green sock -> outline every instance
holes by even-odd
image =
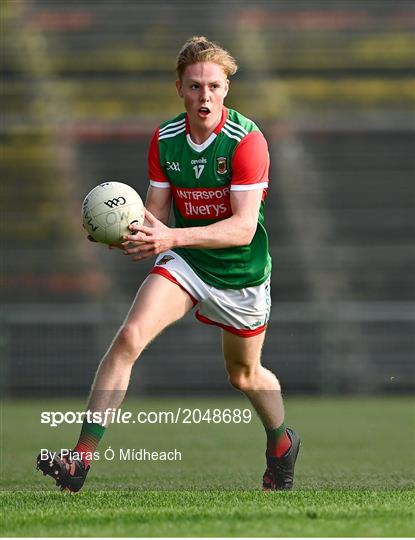
[[[288,451],[291,446],[291,440],[288,435],[286,429],[284,421],[278,428],[272,429],[265,428],[267,436],[267,455],[270,457],[281,457]]]
[[[86,467],[89,465],[92,456],[88,455],[94,453],[99,443],[105,432],[106,428],[96,423],[90,423],[85,419],[83,423],[79,439],[74,449],[75,453],[76,452],[82,453],[82,459]]]

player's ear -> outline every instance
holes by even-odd
[[[225,84],[225,92],[224,97],[226,97],[228,93],[230,85],[230,83],[229,79],[226,79]]]
[[[176,89],[179,96],[179,97],[183,98],[182,85],[181,80],[176,80]]]

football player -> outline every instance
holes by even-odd
[[[229,52],[204,37],[193,37],[186,42],[178,54],[176,90],[184,105],[184,112],[162,123],[156,130],[151,140],[148,158],[149,187],[146,202],[146,220],[143,226],[130,225],[130,234],[124,237],[123,250],[135,261],[156,256],[154,267],[141,286],[126,318],[98,367],[87,408],[94,413],[120,406],[127,390],[132,367],[144,349],[160,332],[195,308],[195,315],[201,322],[221,328],[225,363],[231,384],[249,399],[266,431],[266,469],[262,481],[264,490],[287,490],[293,487],[294,467],[300,445],[299,434],[286,426],[280,384],[275,375],[261,365],[261,354],[271,307],[270,290],[271,259],[268,250],[268,240],[264,222],[265,201],[269,182],[269,154],[266,140],[255,123],[238,112],[225,107],[224,102],[230,87],[229,79],[237,70],[236,62]],[[106,429],[105,423],[94,423],[85,419],[78,442],[68,457],[50,453],[43,459],[38,456],[37,467],[55,479],[62,489],[78,491],[82,486],[90,466],[90,459]],[[168,226],[171,207],[174,213],[175,227]]]

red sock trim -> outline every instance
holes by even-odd
[[[286,431],[275,441],[268,441],[267,446],[267,455],[271,457],[275,457],[279,458],[284,456],[288,452],[291,447],[292,443],[287,431]]]

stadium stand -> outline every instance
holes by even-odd
[[[48,1],[6,3],[2,11],[3,27],[1,157],[3,178],[0,195],[2,210],[1,346],[4,392],[11,394],[74,394],[86,392],[98,361],[151,263],[133,264],[85,241],[78,216],[82,197],[100,181],[110,179],[131,183],[144,196],[147,187],[146,154],[149,137],[158,122],[182,110],[173,88],[175,53],[183,41],[194,33],[209,35],[234,51],[240,66],[228,103],[259,123],[269,140],[272,166],[267,219],[273,259],[273,315],[263,360],[277,372],[289,392],[404,392],[414,390],[414,192],[413,71],[414,64],[413,7],[410,1],[367,0],[329,3],[300,1],[211,1],[208,16],[201,17],[199,5],[184,1],[120,2]],[[138,366],[132,382],[133,390],[151,393],[225,392],[229,389],[221,362],[217,330],[196,323],[190,316],[151,345]],[[182,332],[188,337],[185,348],[176,335]]]

